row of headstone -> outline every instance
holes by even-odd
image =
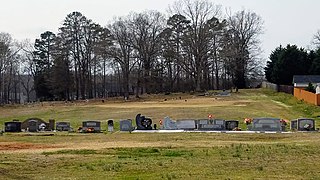
[[[136,117],[136,128],[134,128],[132,124],[132,120],[130,119],[120,120],[120,131],[126,131],[130,132],[136,129],[139,130],[152,130],[152,119],[141,115],[142,114],[137,114]],[[156,129],[156,127],[153,128]]]
[[[281,122],[281,119],[277,118],[254,118],[252,121],[252,125],[248,127],[249,130],[256,131],[285,131],[285,129],[286,123]],[[315,119],[301,118],[300,119],[292,120],[290,126],[291,130],[304,131],[315,131]]]
[[[300,119],[292,120],[291,123],[291,130],[304,131],[313,131],[317,130],[315,128],[315,121],[314,119],[302,118],[298,118]]]
[[[167,130],[210,130],[214,131],[233,130],[237,128],[238,128],[239,122],[240,121],[232,120],[212,119],[202,119],[198,120],[190,119],[182,119],[175,121],[171,120],[168,116],[163,119],[162,125],[163,123],[162,129]]]
[[[239,121],[233,120],[211,119],[202,119],[198,120],[188,119],[183,119],[175,121],[171,120],[169,117],[165,117],[163,120],[161,129],[168,130],[216,130],[221,131],[225,130],[229,131],[238,128]],[[49,124],[40,119],[34,118],[30,118],[23,122],[21,122],[14,120],[11,122],[5,122],[5,132],[21,132],[22,130],[30,132],[46,131],[50,131],[54,130],[54,120],[49,120]],[[279,118],[256,118],[252,120],[252,124],[248,126],[248,130],[255,131],[285,131],[285,127]],[[291,130],[304,131],[315,131],[315,119],[301,118],[300,119],[292,120],[291,123]],[[101,121],[85,121],[82,123],[81,132],[101,132]],[[138,114],[136,117],[137,130],[152,130],[152,120]],[[127,119],[125,120],[120,120],[120,131],[132,131],[135,129],[132,124],[132,119]],[[69,122],[56,122],[56,131],[72,131],[72,127],[71,127]],[[108,120],[108,131],[113,132],[114,128],[114,124],[113,120]]]
[[[52,131],[56,129],[58,131],[72,131],[72,127],[70,126],[70,122],[58,122],[55,124],[55,120],[49,120],[49,124],[44,121],[38,118],[31,118],[24,121],[25,122],[20,122],[16,120],[14,120],[11,122],[5,122],[5,132],[19,132],[23,131],[28,132]],[[82,124],[82,129],[81,127],[82,132],[100,132],[101,130],[101,122],[99,121],[84,121]],[[53,125],[57,125],[55,129]]]
[[[17,121],[19,120],[14,120],[11,122],[5,122],[5,132],[17,132],[26,131],[31,132],[46,131],[50,131],[54,130],[54,128],[55,120],[50,119],[48,123],[38,118],[31,118],[21,122]]]

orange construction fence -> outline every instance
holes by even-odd
[[[318,106],[320,105],[320,94],[315,94],[311,92],[309,92],[303,89],[298,88],[294,88],[294,96],[300,100],[303,100],[312,104],[314,104]]]

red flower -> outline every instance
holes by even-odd
[[[281,119],[280,122],[281,123],[284,125],[286,125],[290,122],[289,121],[285,119]]]
[[[252,119],[250,118],[245,118],[244,121],[245,125],[246,123],[247,125],[252,123]]]

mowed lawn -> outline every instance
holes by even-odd
[[[53,133],[46,137],[47,134],[7,133],[0,137],[0,179],[320,179],[320,133],[260,134],[191,133],[129,133],[117,131],[113,133],[84,134],[76,133]],[[115,129],[118,130],[119,119],[134,119],[138,112],[152,118],[154,123],[167,116],[173,119],[202,119],[211,114],[220,119],[232,119],[239,120],[241,128],[245,131],[245,126],[242,122],[245,117],[275,117],[289,119],[304,117],[315,118],[319,127],[320,108],[297,100],[291,96],[262,89],[255,90],[242,90],[238,93],[234,93],[229,97],[202,96],[186,94],[156,95],[146,95],[139,99],[133,99],[126,101],[119,99],[107,99],[103,102],[99,100],[86,102],[60,103],[48,103],[20,106],[8,106],[0,108],[0,130],[5,122],[14,119],[24,120],[31,117],[41,118],[45,120],[52,119],[59,121],[69,121],[76,130],[83,120],[98,120],[102,121],[103,130],[107,128],[106,120],[115,119]]]

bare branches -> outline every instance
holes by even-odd
[[[319,29],[315,35],[314,34],[313,40],[313,44],[318,48],[320,48],[320,31]]]

